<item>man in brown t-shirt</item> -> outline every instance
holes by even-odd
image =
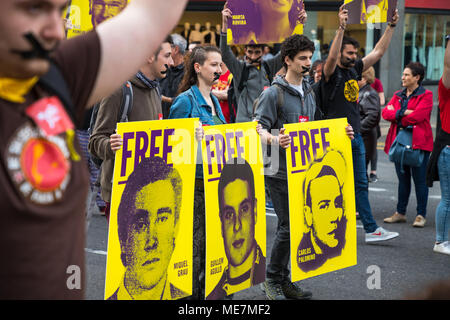
[[[74,138],[75,121],[82,118],[86,106],[92,106],[103,97],[109,95],[138,70],[150,53],[155,51],[180,17],[186,2],[182,0],[133,0],[120,15],[99,25],[94,32],[63,42],[64,33],[61,15],[67,4],[67,0],[1,0],[0,5],[0,201],[0,251],[2,255],[0,266],[0,299],[80,299],[84,297],[85,266],[84,261],[85,228],[84,213],[88,184],[86,168],[81,162],[79,145]],[[39,80],[50,68],[50,59],[63,77],[70,99],[63,99],[49,90]]]

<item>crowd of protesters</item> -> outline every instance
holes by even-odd
[[[424,151],[419,168],[394,163],[399,182],[397,211],[385,223],[404,222],[413,178],[418,206],[414,227],[425,226],[428,191],[435,181],[440,181],[442,198],[436,210],[436,240],[433,251],[450,255],[449,233],[450,218],[450,48],[446,48],[443,74],[439,84],[439,114],[436,138],[431,132],[430,117],[433,105],[432,93],[423,87],[424,67],[418,62],[410,62],[403,71],[402,87],[383,108],[385,96],[373,68],[388,49],[400,15],[395,11],[384,33],[372,51],[362,57],[358,56],[359,42],[345,35],[349,11],[343,6],[339,9],[336,33],[325,60],[311,61],[316,47],[305,35],[292,35],[283,40],[279,53],[266,55],[267,44],[245,44],[243,57],[236,57],[227,42],[227,25],[232,13],[226,4],[222,12],[221,33],[216,46],[198,45],[189,51],[188,40],[177,33],[167,37],[180,18],[187,0],[132,0],[117,17],[100,23],[92,32],[64,41],[62,13],[66,5],[66,0],[22,1],[5,0],[0,3],[0,131],[3,139],[0,145],[0,199],[3,221],[0,225],[0,247],[6,258],[0,266],[0,298],[84,299],[84,290],[68,290],[66,283],[68,265],[81,266],[84,278],[85,206],[89,183],[86,167],[79,154],[102,161],[100,175],[101,195],[108,217],[111,198],[111,184],[114,154],[122,145],[122,139],[115,131],[127,86],[133,90],[134,107],[126,117],[130,121],[199,117],[203,124],[218,125],[236,122],[258,121],[257,129],[263,144],[278,147],[280,162],[279,172],[266,177],[266,191],[279,221],[262,288],[269,299],[309,299],[314,295],[289,280],[289,208],[285,154],[292,138],[284,132],[283,124],[297,122],[301,116],[311,121],[345,117],[349,124],[343,129],[351,141],[355,186],[356,210],[365,231],[365,243],[393,240],[400,235],[379,226],[373,217],[368,192],[368,182],[377,182],[376,168],[377,140],[380,136],[380,117],[391,122],[385,148],[386,154],[399,131],[414,127],[413,148]],[[204,299],[205,223],[205,207],[202,169],[197,167],[194,206],[194,299]],[[22,155],[36,150],[61,155],[42,165],[58,167],[57,181],[48,181],[30,168],[21,168],[17,164]],[[91,123],[88,156],[72,139],[75,126],[86,132],[86,109],[96,105],[96,121]],[[32,113],[31,108],[45,111],[53,95],[57,95],[57,116],[68,120],[55,130]],[[277,109],[279,95],[283,95],[283,112],[295,117],[281,117]],[[297,13],[302,23],[308,23],[304,9]],[[356,95],[349,95],[346,86],[355,84]],[[64,153],[57,148],[61,145],[70,152]],[[60,141],[54,145],[45,141]]]

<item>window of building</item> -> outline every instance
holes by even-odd
[[[405,13],[404,36],[404,40],[403,66],[407,65],[409,62],[416,61],[424,65],[426,69],[425,76],[425,81],[436,81],[440,79],[443,71],[443,60],[445,48],[445,35],[450,33],[450,16],[448,15],[409,13]]]

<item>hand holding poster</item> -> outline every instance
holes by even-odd
[[[105,299],[114,300],[173,300],[192,295],[193,204],[195,176],[196,143],[192,143],[198,119],[178,119],[176,120],[151,121],[118,123],[117,132],[123,139],[123,148],[116,152],[109,227],[107,265],[106,270]]]
[[[266,248],[265,192],[260,140],[256,130],[256,122],[233,124],[205,127],[205,134],[202,148],[203,152],[205,193],[206,227],[206,278],[205,291],[206,299],[211,300],[220,299],[228,295],[248,288],[265,280]]]
[[[350,24],[378,23],[391,22],[397,5],[397,0],[344,0],[345,7],[348,11],[348,19],[347,23]]]
[[[288,174],[291,250],[291,276],[293,282],[351,266],[356,264],[356,228],[355,199],[353,175],[351,143],[344,129],[347,123],[346,118],[285,125],[286,131],[291,137],[291,145],[286,154]]]
[[[232,18],[228,20],[228,35],[227,39],[229,44],[270,43],[281,43],[286,38],[294,34],[303,34],[303,25],[305,17],[303,10],[303,0],[273,0],[269,1],[263,0],[228,0],[228,8],[231,10]]]

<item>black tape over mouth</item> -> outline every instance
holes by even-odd
[[[217,72],[214,72],[214,81],[216,81],[220,78],[221,74]]]
[[[169,70],[169,66],[166,64],[164,65],[166,69],[165,70],[160,72],[162,74],[167,74],[167,73]]]
[[[262,56],[259,57],[255,59],[254,60],[247,56],[246,55],[247,62],[253,65],[254,64],[260,64],[261,62]]]
[[[32,32],[29,32],[23,35],[25,39],[29,42],[33,49],[29,50],[20,50],[12,49],[11,51],[12,53],[20,55],[24,60],[28,60],[36,58],[42,58],[40,59],[50,60],[50,55],[54,48],[50,50],[45,49],[41,44],[38,39],[34,36]]]

